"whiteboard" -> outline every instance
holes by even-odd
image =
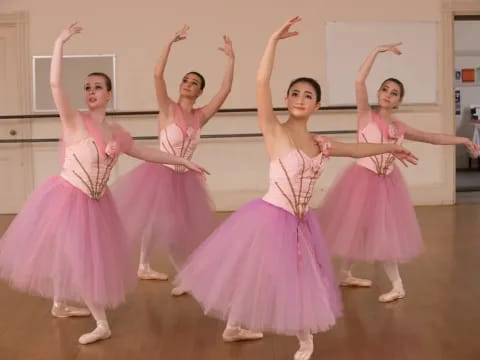
[[[92,72],[102,72],[106,74],[111,78],[112,82],[113,97],[107,108],[110,111],[115,109],[115,55],[70,55],[63,56],[62,75],[63,85],[71,103],[75,108],[85,110],[86,108],[84,97],[84,81],[87,75]],[[33,107],[35,112],[56,112],[56,107],[50,90],[49,77],[50,72],[51,56],[34,56],[32,61],[33,69]]]
[[[389,77],[395,77],[404,83],[406,92],[403,100],[403,104],[437,104],[437,23],[433,22],[328,22],[326,30],[326,43],[327,101],[329,106],[355,104],[354,83],[357,71],[364,60],[376,46],[391,43],[402,42],[401,50],[403,55],[398,56],[391,53],[382,53],[378,55],[367,80],[367,86],[369,97],[369,102],[373,104],[377,103],[377,91],[382,81]]]

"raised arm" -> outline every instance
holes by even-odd
[[[173,37],[169,41],[165,47],[155,67],[154,74],[154,78],[156,94],[157,102],[160,112],[168,116],[169,105],[174,101],[169,98],[167,91],[166,85],[164,77],[164,73],[172,45],[176,42],[186,39],[189,26],[185,25],[184,24],[183,28],[176,32]]]
[[[469,138],[451,135],[436,133],[425,132],[408,126],[406,126],[405,134],[405,138],[409,140],[421,142],[438,145],[464,145],[472,155],[474,157],[478,157],[478,153],[480,149],[480,147],[472,142]]]
[[[368,100],[368,94],[366,86],[366,80],[369,74],[377,56],[380,53],[389,51],[399,56],[401,53],[398,47],[402,43],[396,43],[394,44],[382,45],[375,48],[369,55],[362,64],[357,74],[355,81],[355,92],[358,115],[357,129],[363,129],[367,125],[369,118],[370,106]]]
[[[216,94],[207,105],[202,108],[203,115],[202,126],[207,123],[210,118],[217,112],[224,102],[231,91],[234,71],[235,57],[231,40],[228,36],[224,35],[223,37],[224,41],[224,45],[218,49],[223,52],[224,52],[228,59],[227,62],[227,66],[220,90]]]
[[[269,39],[257,71],[256,85],[257,91],[257,102],[259,125],[264,137],[273,134],[279,123],[273,111],[272,98],[271,93],[270,82],[274,61],[276,47],[279,40],[298,35],[297,31],[291,32],[290,30],[291,26],[302,20],[297,16],[288,21],[279,29],[273,33]]]
[[[63,46],[72,36],[81,32],[82,28],[75,23],[74,23],[62,31],[55,42],[51,61],[50,74],[50,86],[53,98],[61,119],[63,126],[68,129],[74,129],[76,125],[76,120],[78,112],[70,103],[62,83],[62,68]]]

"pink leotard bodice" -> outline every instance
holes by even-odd
[[[171,123],[167,126],[159,131],[160,150],[164,151],[176,156],[191,160],[194,152],[200,140],[200,127],[203,114],[200,109],[195,109],[191,116],[190,122],[187,126],[186,117],[180,105],[176,104],[171,104],[170,111]],[[163,164],[177,172],[185,172],[189,170],[182,165],[175,165]]]
[[[322,145],[322,149],[319,154],[312,158],[299,149],[293,149],[281,157],[270,162],[269,177],[269,187],[267,192],[262,199],[291,213],[301,219],[309,209],[309,203],[312,196],[315,183],[321,174],[328,158],[328,150],[330,145],[326,140]]]
[[[86,127],[90,135],[79,141],[65,147],[64,154],[63,164],[60,176],[93,199],[97,200],[101,198],[105,191],[111,172],[117,161],[120,154],[128,150],[132,145],[133,141],[130,135],[117,124],[114,129],[113,139],[105,144],[98,130],[94,128],[88,115],[82,114],[84,118]]]
[[[401,144],[403,143],[405,131],[405,125],[399,121],[394,121],[390,124],[385,123],[380,117],[377,112],[371,111],[371,119],[367,125],[358,132],[358,143],[365,143],[388,144],[390,143]],[[393,170],[395,157],[391,154],[382,154],[363,158],[357,160],[357,164],[366,168],[380,175],[389,175]]]

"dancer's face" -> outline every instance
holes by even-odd
[[[183,78],[179,88],[180,96],[195,99],[199,97],[203,92],[201,88],[202,81],[200,77],[194,74],[186,74]]]
[[[285,99],[285,103],[287,107],[289,112],[292,116],[302,118],[310,116],[314,112],[320,108],[320,104],[317,100],[315,89],[307,82],[298,82],[291,87],[286,98]]]
[[[399,85],[392,81],[386,81],[377,92],[378,99],[378,103],[381,108],[389,109],[393,109],[398,108],[402,100],[401,95],[401,89]]]
[[[101,76],[93,75],[86,78],[84,85],[84,90],[85,102],[89,109],[93,109],[97,108],[106,107],[108,103],[111,99],[112,95],[111,91],[107,90],[106,80]]]

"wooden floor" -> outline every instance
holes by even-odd
[[[382,304],[377,302],[378,295],[390,288],[380,265],[362,265],[358,267],[359,274],[373,279],[375,285],[370,289],[343,289],[345,313],[332,330],[315,336],[315,351],[312,359],[359,360],[480,360],[480,203],[467,203],[455,206],[422,207],[416,208],[426,244],[426,252],[415,261],[400,267],[408,297],[396,303]],[[169,294],[171,286],[169,282],[153,282],[143,281],[126,304],[108,314],[113,334],[111,339],[93,345],[83,346],[76,344],[79,335],[92,329],[94,325],[92,318],[74,319],[55,319],[50,316],[50,301],[16,292],[0,283],[0,360],[88,360],[158,359],[179,360],[275,360],[292,359],[297,346],[296,338],[266,334],[264,340],[248,343],[223,344],[221,337],[224,323],[204,316],[192,297],[172,298]],[[4,231],[11,218],[0,216],[0,234]],[[164,259],[159,258],[154,262],[158,269],[162,264],[171,272],[170,267]]]

